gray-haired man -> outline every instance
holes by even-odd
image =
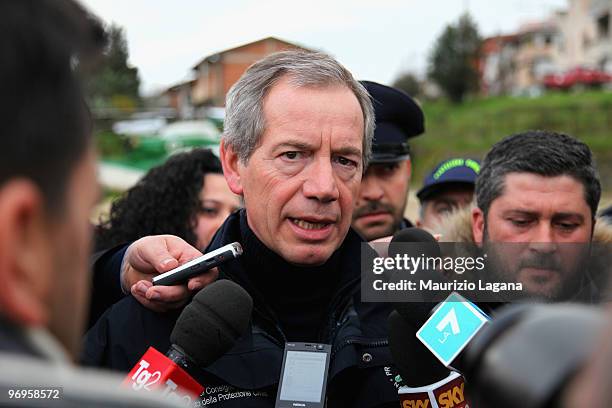
[[[237,240],[244,246],[244,256],[220,267],[220,275],[237,281],[252,295],[254,302],[252,329],[232,350],[210,366],[203,369],[202,385],[215,386],[205,400],[211,406],[272,407],[279,382],[284,342],[315,342],[332,344],[327,397],[327,407],[362,407],[397,406],[397,394],[383,368],[390,363],[386,335],[386,318],[390,310],[383,305],[362,303],[360,299],[360,248],[362,240],[350,227],[355,200],[360,188],[361,177],[369,156],[373,129],[372,105],[366,91],[347,70],[326,54],[290,51],[272,55],[250,67],[228,94],[221,154],[225,177],[232,191],[244,197],[245,209],[230,216],[217,233],[208,251]],[[174,320],[155,316],[131,297],[114,306],[88,335],[86,361],[127,371],[150,344],[165,349]],[[132,322],[144,322],[136,330]]]

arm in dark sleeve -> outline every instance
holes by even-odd
[[[129,245],[125,244],[113,248],[95,253],[91,258],[91,266],[93,277],[89,319],[87,328],[92,327],[101,315],[112,305],[122,299],[125,295],[122,290],[120,279],[120,271],[123,258]]]
[[[83,339],[81,354],[79,360],[82,365],[96,367],[106,367],[108,363],[107,358],[108,343],[109,341],[108,336],[109,315],[112,309],[108,309],[94,324],[85,335]]]

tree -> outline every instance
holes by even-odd
[[[406,72],[401,74],[393,83],[392,86],[399,89],[404,91],[411,96],[415,97],[420,95],[421,91],[421,86],[420,82],[414,74],[409,72]]]
[[[437,39],[429,59],[429,77],[437,83],[450,100],[456,103],[460,103],[468,92],[477,90],[479,76],[476,64],[478,60],[481,39],[476,25],[468,14],[464,14],[455,25],[451,24],[447,26],[441,36]]]
[[[112,107],[130,110],[140,103],[139,87],[140,81],[137,68],[128,65],[128,49],[124,31],[121,27],[112,24],[107,30],[108,42],[104,55],[97,66],[88,76],[86,86],[88,97],[94,107]]]

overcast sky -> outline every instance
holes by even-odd
[[[447,24],[456,20],[466,9],[474,18],[484,36],[513,31],[522,23],[546,18],[554,11],[567,6],[567,0],[311,0],[307,1],[273,0],[80,0],[105,21],[117,23],[126,30],[131,64],[139,69],[143,92],[148,93],[189,78],[192,66],[207,55],[272,35],[310,48],[322,50],[333,55],[351,70],[358,79],[367,79],[389,84],[404,70],[424,74],[427,64],[427,56],[436,38]]]

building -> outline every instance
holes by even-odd
[[[224,107],[226,94],[231,87],[251,64],[264,57],[275,52],[291,49],[307,49],[298,45],[273,37],[269,37],[215,53],[205,57],[192,68],[194,79],[178,83],[168,88],[159,95],[159,103],[174,109],[179,119],[192,119],[207,116],[211,109]]]
[[[194,118],[195,114],[195,108],[192,102],[192,90],[196,80],[191,80],[189,81],[181,82],[165,90],[161,96],[163,105],[174,109],[178,118],[189,119]]]
[[[592,0],[570,0],[567,10],[559,13],[558,22],[560,35],[559,36],[557,46],[559,50],[559,58],[558,62],[559,71],[564,72],[580,66],[587,66],[595,69],[595,61],[591,55],[590,50],[596,39],[596,25],[590,10]]]
[[[518,47],[518,35],[500,35],[498,36],[490,37],[484,40],[481,49],[481,57],[479,65],[481,93],[487,95],[497,95],[508,94],[514,91],[515,77],[515,62],[514,58]]]
[[[550,20],[525,24],[515,33],[485,38],[481,50],[480,70],[481,80],[481,91],[487,95],[514,94],[531,94],[537,91],[544,76],[557,71],[558,50],[556,45],[559,35],[558,20]]]
[[[205,57],[193,67],[195,74],[195,82],[192,88],[192,103],[197,106],[224,106],[225,96],[230,88],[240,77],[249,66],[268,55],[276,52],[291,49],[305,49],[304,47],[273,37],[268,37],[263,39],[226,50]]]
[[[558,11],[545,20],[523,25],[515,33],[490,37],[484,40],[481,52],[480,67],[482,93],[486,95],[513,94],[533,94],[540,92],[545,77],[550,74],[562,74],[580,68],[602,70],[612,73],[612,34],[610,28],[610,16],[612,9],[612,0],[569,0],[567,9]]]
[[[590,16],[595,23],[595,34],[587,53],[591,61],[593,61],[597,68],[612,74],[612,31],[610,25],[610,16],[612,13],[612,0],[591,0],[589,11]]]
[[[542,81],[546,75],[555,73],[558,69],[559,51],[557,46],[559,35],[559,27],[557,19],[550,19],[550,20],[523,25],[517,34],[517,40],[516,51],[514,54],[514,65],[515,71],[514,76],[513,93],[533,94],[537,93]]]

